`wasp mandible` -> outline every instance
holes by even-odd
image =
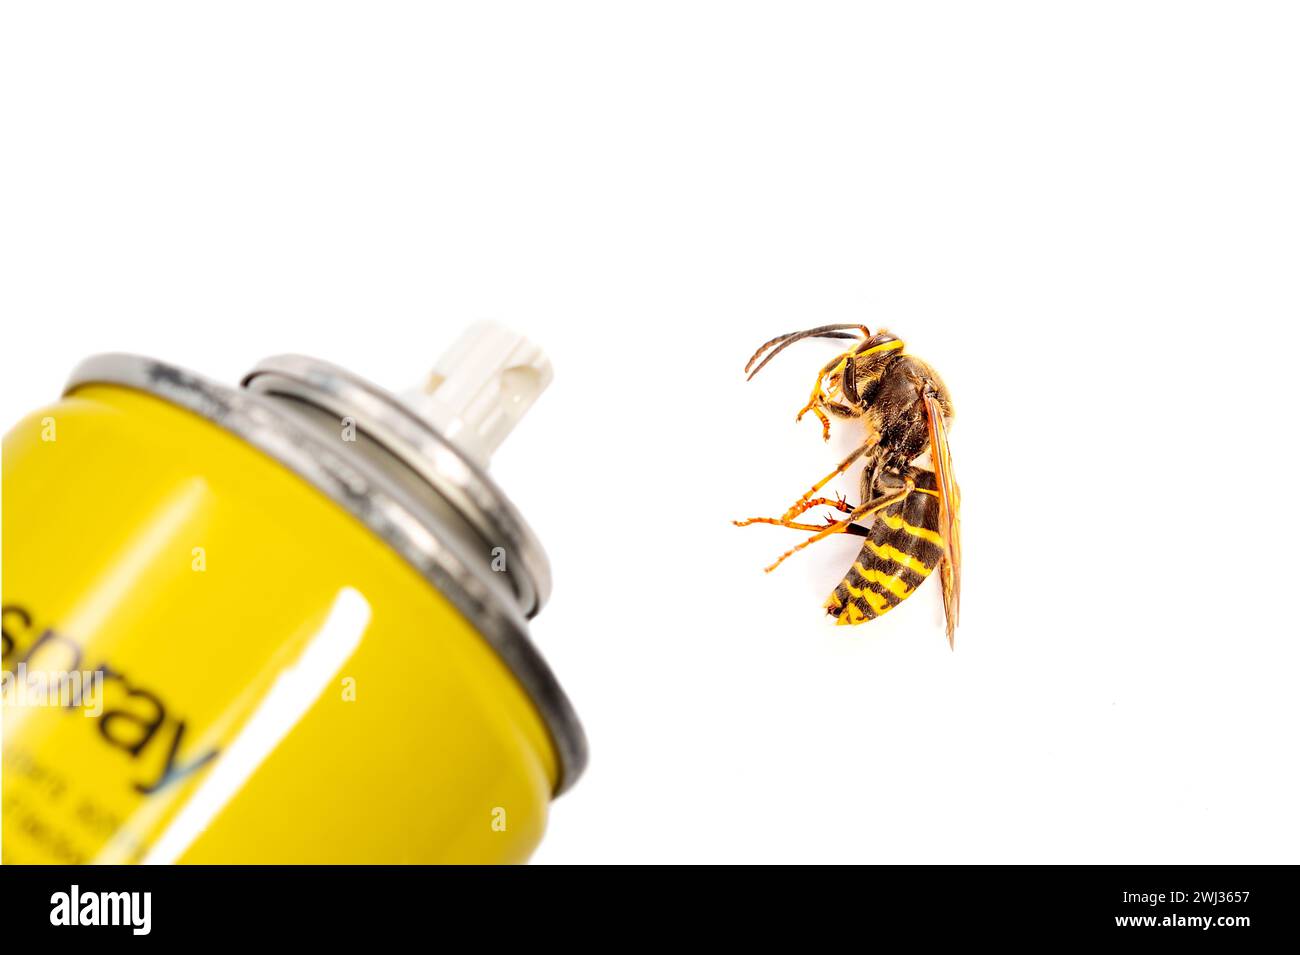
[[[830,439],[830,415],[862,422],[866,439],[829,474],[816,483],[779,518],[750,518],[735,525],[771,524],[811,533],[809,537],[765,568],[769,573],[797,551],[837,533],[847,533],[866,538],[859,555],[824,605],[837,624],[853,625],[877,618],[911,595],[937,566],[940,570],[948,640],[951,646],[958,623],[960,586],[959,489],[954,479],[946,430],[954,411],[947,387],[928,364],[904,351],[904,342],[884,329],[873,334],[865,324],[832,324],[779,336],[762,345],[744,368],[751,380],[773,357],[795,342],[810,338],[862,340],[826,364],[818,374],[808,401],[796,416],[796,422],[810,412],[821,421],[824,439]],[[830,482],[862,458],[865,462],[861,480],[861,504],[816,495]],[[817,506],[829,506],[847,516],[822,525],[797,522],[796,517]],[[929,467],[917,463],[929,451]],[[857,522],[871,517],[869,526]]]

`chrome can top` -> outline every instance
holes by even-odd
[[[350,423],[369,440],[363,444],[378,467],[391,470],[399,480],[409,471],[451,504],[478,536],[483,561],[496,560],[496,568],[510,583],[521,612],[531,619],[550,597],[552,581],[549,563],[539,540],[510,501],[485,471],[486,458],[475,460],[461,442],[447,438],[408,402],[335,365],[305,356],[281,355],[261,361],[244,379],[243,384],[250,391],[273,398],[289,399],[332,418],[335,432]]]

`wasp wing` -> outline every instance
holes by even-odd
[[[940,533],[943,539],[945,554],[941,571],[948,638],[951,646],[959,619],[961,555],[960,548],[960,523],[959,518],[960,492],[954,478],[942,407],[932,395],[925,395],[932,457],[940,503]]]

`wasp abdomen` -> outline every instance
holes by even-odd
[[[903,500],[881,511],[876,517],[870,533],[855,562],[826,602],[827,613],[837,618],[837,624],[850,625],[870,620],[888,611],[912,594],[939,563],[944,553],[940,527],[940,509],[934,473],[917,470],[912,473],[916,488]]]

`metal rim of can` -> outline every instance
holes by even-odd
[[[588,752],[585,734],[568,697],[529,636],[525,618],[518,607],[476,573],[451,542],[439,536],[437,516],[423,513],[418,503],[377,470],[340,455],[326,440],[285,412],[273,397],[216,383],[179,367],[139,355],[113,353],[90,356],[76,367],[64,389],[65,396],[90,383],[116,385],[149,394],[203,417],[278,461],[359,520],[453,602],[501,658],[533,702],[548,731],[557,753],[558,775],[554,796],[569,789],[585,769]]]
[[[510,574],[523,612],[531,619],[550,597],[552,582],[549,565],[540,542],[517,510],[491,478],[452,443],[392,395],[358,375],[327,362],[301,355],[280,355],[262,360],[241,382],[246,389],[262,394],[284,395],[307,402],[339,418],[358,416],[360,425],[405,465],[448,500],[489,541],[502,543],[512,556],[511,564],[524,570],[522,574]]]

